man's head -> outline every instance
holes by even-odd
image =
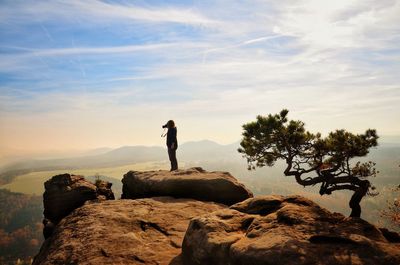
[[[175,126],[175,124],[173,120],[169,120],[166,124],[161,127],[166,128],[174,128]]]

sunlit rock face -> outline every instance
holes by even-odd
[[[49,180],[45,182],[45,191],[43,195],[44,213],[44,221],[43,219],[44,228],[43,232],[45,238],[49,237],[54,229],[55,225],[59,223],[63,218],[70,214],[73,210],[82,206],[86,201],[114,199],[114,195],[111,189],[111,183],[104,181],[98,181],[97,186],[94,184],[88,181],[82,176],[67,174],[61,174],[53,177]]]
[[[52,235],[44,243],[33,264],[38,265],[75,264],[181,264],[181,246],[185,232],[191,219],[227,207],[220,204],[198,201],[191,199],[177,199],[169,197],[152,198],[132,200],[119,200],[88,203],[72,212],[57,225]]]
[[[263,196],[249,199],[227,208],[194,218],[191,222],[185,236],[182,250],[184,263],[192,265],[209,264],[220,265],[273,264],[277,265],[284,264],[368,264],[372,265],[381,264],[400,264],[400,241],[392,237],[388,237],[378,228],[359,218],[347,218],[337,213],[332,213],[309,200],[299,196]]]
[[[83,205],[87,201],[96,199],[97,195],[96,190],[96,186],[92,183],[86,180],[81,176],[66,174],[62,174],[53,177],[49,180],[45,182],[45,191],[43,195],[44,213],[45,218],[56,224],[57,223],[75,209]]]
[[[44,231],[46,239],[34,260],[33,265],[68,264],[131,264],[192,265],[309,264],[340,264],[396,265],[400,264],[400,236],[385,229],[380,229],[359,218],[347,218],[340,214],[330,212],[312,201],[300,196],[281,196],[277,195],[253,197],[249,190],[227,172],[207,172],[198,168],[172,172],[166,171],[128,172],[123,179],[123,200],[106,200],[114,198],[109,184],[97,182],[97,186],[87,181],[82,177],[67,174],[56,176],[47,182],[44,197],[46,224]]]
[[[202,201],[211,201],[229,205],[242,201],[253,196],[252,192],[249,190],[235,178],[227,172],[208,172],[200,168],[191,168],[191,169],[175,171],[149,171],[143,172],[131,171],[124,175],[122,180],[123,184],[123,190],[122,199],[129,199],[143,198],[157,196],[170,196],[178,198],[190,198]]]

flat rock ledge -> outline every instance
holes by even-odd
[[[123,186],[123,190],[122,199],[133,199],[160,196],[169,196],[177,198],[190,198],[202,201],[211,201],[227,205],[231,205],[253,197],[252,192],[239,182],[228,172],[208,172],[200,168],[190,168],[192,169],[174,171],[172,172],[163,170],[157,171],[144,171],[146,172],[130,171],[122,178]]]
[[[159,197],[135,200],[120,200],[96,202],[86,202],[85,205],[75,210],[57,225],[51,237],[44,242],[39,253],[35,258],[33,265],[40,265],[91,264],[95,265],[112,264],[142,264],[178,265],[182,264],[180,256],[182,241],[190,220],[194,217],[225,208],[226,206],[210,202],[203,202],[190,199],[177,199],[169,197]]]
[[[332,265],[348,264],[379,265],[400,265],[400,243],[392,241],[397,237],[389,237],[378,228],[359,218],[347,218],[337,213],[332,213],[309,200],[299,196],[263,196],[261,197],[251,198],[226,208],[192,219],[185,236],[182,248],[182,256],[184,264],[191,265],[202,265],[206,264],[221,265],[248,265],[252,264],[277,265],[299,264]]]

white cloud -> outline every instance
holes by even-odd
[[[97,23],[103,23],[110,20],[134,20],[161,23],[169,22],[204,26],[211,25],[218,22],[201,15],[193,10],[180,8],[145,8],[129,4],[124,5],[115,3],[110,3],[97,0],[56,0],[52,1],[35,1],[34,3],[22,2],[11,3],[1,6],[0,11],[1,17],[0,21],[8,23],[11,21],[19,23],[30,20],[43,21],[51,19],[67,19],[65,20],[81,19],[84,21],[91,21]]]
[[[86,13],[95,15],[102,18],[109,17],[119,19],[123,18],[155,22],[169,22],[198,25],[206,25],[214,23],[216,22],[189,9],[167,8],[143,8],[131,5],[124,5],[110,4],[95,0],[90,1],[74,1],[73,4],[77,9],[82,10]],[[72,3],[69,0],[68,3]]]
[[[397,39],[400,33],[400,30],[398,26],[400,19],[398,15],[400,11],[400,1],[368,1],[350,0],[330,1],[305,0],[293,2],[288,6],[283,6],[281,15],[275,28],[277,32],[287,35],[298,37],[303,44],[308,45],[312,48],[321,49],[331,48],[335,49],[346,48],[382,48],[382,46],[388,45],[387,40],[394,38],[393,33]]]

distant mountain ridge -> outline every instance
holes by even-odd
[[[115,149],[102,154],[83,156],[68,158],[46,159],[37,159],[25,160],[11,164],[2,168],[0,171],[0,183],[4,184],[10,182],[15,176],[32,172],[62,169],[71,169],[95,167],[108,167],[125,165],[131,163],[136,163],[148,161],[156,161],[165,159],[165,150],[161,147],[130,146],[128,146]]]
[[[11,182],[15,176],[32,172],[65,169],[66,170],[101,167],[111,167],[122,166],[137,163],[161,161],[169,161],[165,147],[157,146],[123,146],[115,149],[104,148],[94,149],[94,155],[86,155],[66,158],[48,159],[33,159],[20,161],[0,168],[0,185]],[[207,165],[210,170],[216,168],[221,169],[222,164],[228,164],[229,168],[236,167],[246,169],[245,161],[237,151],[239,145],[239,141],[227,145],[223,145],[209,140],[185,142],[178,147],[178,161],[189,163],[192,167],[198,164]],[[365,159],[377,162],[377,167],[381,172],[390,171],[391,175],[397,170],[400,163],[400,146],[394,145],[384,145],[372,150]]]
[[[100,149],[106,152],[99,154],[65,158],[49,159],[33,159],[16,162],[6,166],[0,169],[0,184],[4,184],[10,182],[16,176],[32,172],[52,170],[63,169],[73,169],[99,167],[108,167],[121,166],[129,164],[153,161],[163,161],[168,159],[166,148],[159,146],[124,146],[110,150],[107,148],[96,149],[97,153]],[[230,156],[232,159],[232,155],[238,157],[236,150],[239,143],[235,143],[228,145],[221,145],[215,142],[208,140],[194,141],[185,143],[179,146],[178,155],[186,160],[195,161],[207,159],[214,160],[213,158]]]

